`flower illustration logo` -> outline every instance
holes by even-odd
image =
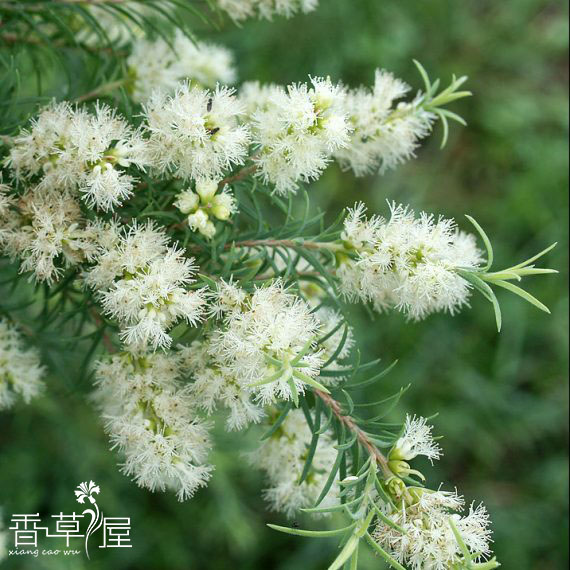
[[[88,548],[88,542],[90,535],[100,527],[102,523],[102,516],[93,494],[100,494],[100,487],[96,485],[94,481],[82,482],[74,492],[75,493],[77,502],[84,504],[86,499],[93,505],[93,509],[85,509],[82,514],[89,514],[91,517],[91,521],[87,529],[85,536],[85,549],[88,559],[90,559]]]
[[[96,485],[93,481],[90,481],[88,485],[86,482],[80,484],[77,490],[74,491],[78,502],[83,504],[86,498],[93,504],[95,504],[96,500],[92,495],[95,493],[100,494],[100,487]]]

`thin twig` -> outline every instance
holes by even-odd
[[[235,174],[228,177],[222,180],[219,184],[219,188],[223,188],[225,185],[233,183],[241,180],[256,172],[258,167],[257,163],[249,166],[242,169]]]
[[[81,103],[97,97],[106,93],[114,90],[121,86],[125,85],[128,80],[127,78],[122,78],[122,79],[111,82],[100,86],[92,91],[85,94],[81,96],[76,99],[76,103]]]
[[[342,408],[340,403],[334,399],[331,395],[316,389],[313,391],[332,411],[336,418],[350,431],[356,435],[358,440],[362,445],[380,466],[386,479],[394,475],[390,468],[387,459],[384,455],[370,440],[367,434],[359,427],[351,416],[347,416],[342,413]]]
[[[76,49],[86,51],[95,54],[103,53],[110,54],[120,57],[128,56],[128,52],[124,50],[116,50],[112,47],[98,46],[92,46],[81,43],[67,43],[60,41],[54,42],[51,44],[39,38],[31,36],[24,36],[20,34],[8,33],[0,34],[0,44],[4,43],[9,44],[23,44],[44,47],[50,47],[50,45],[58,49]]]

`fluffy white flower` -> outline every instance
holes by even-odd
[[[24,130],[16,137],[6,163],[11,168],[16,179],[36,182],[36,191],[79,192],[89,206],[108,211],[119,205],[132,194],[135,179],[124,171],[131,165],[143,170],[147,164],[146,144],[140,131],[134,129],[107,106],[98,104],[93,115],[82,109],[73,108],[66,102],[51,105],[42,111],[32,122],[30,130]]]
[[[174,91],[181,80],[188,79],[202,87],[215,88],[218,83],[225,84],[233,84],[236,79],[236,73],[231,52],[223,47],[203,42],[195,42],[178,30],[171,44],[160,38],[154,41],[142,39],[135,42],[132,53],[127,60],[127,64],[133,77],[133,98],[138,101],[146,101],[154,90],[158,88],[168,92]]]
[[[276,433],[268,439],[254,452],[248,454],[251,464],[265,471],[270,486],[264,490],[264,497],[274,510],[282,512],[292,518],[299,509],[312,507],[319,496],[334,465],[338,451],[334,448],[335,442],[332,431],[327,431],[320,436],[308,477],[299,486],[299,481],[304,469],[308,449],[311,443],[312,435],[303,412],[299,410],[292,410]],[[335,483],[321,505],[327,507],[338,504],[339,488]]]
[[[318,321],[303,300],[286,291],[282,283],[278,281],[269,286],[257,288],[240,303],[236,304],[223,314],[224,324],[213,331],[209,340],[209,351],[214,363],[226,373],[234,377],[241,388],[255,397],[255,401],[264,405],[280,400],[295,400],[298,394],[304,393],[306,386],[317,378],[323,362],[322,352],[316,346],[320,330]],[[230,294],[229,289],[235,286],[226,283],[221,290],[223,301],[214,301],[215,311],[221,312],[229,297],[230,302],[240,297],[238,293]]]
[[[149,146],[153,164],[159,173],[171,173],[186,180],[222,179],[225,171],[233,166],[242,164],[247,156],[250,139],[248,127],[237,122],[242,113],[242,106],[234,95],[234,90],[226,87],[217,87],[213,92],[185,83],[180,85],[173,95],[162,92],[155,92],[144,106],[144,114],[146,118],[146,128],[150,135]]]
[[[183,251],[167,245],[169,240],[164,232],[155,228],[151,222],[143,226],[133,225],[122,232],[116,245],[100,255],[94,268],[85,274],[85,282],[95,290],[106,314],[118,321],[122,329],[121,338],[131,349],[166,347],[172,343],[167,331],[182,319],[192,326],[199,321],[203,312],[204,298],[200,292],[189,291],[186,287],[193,282],[195,267],[192,260],[185,257]]]
[[[394,446],[390,454],[390,459],[410,461],[420,455],[427,457],[433,464],[433,460],[439,459],[441,455],[441,449],[434,439],[432,434],[433,426],[429,425],[426,418],[407,415],[403,433]]]
[[[15,201],[10,195],[10,187],[6,184],[2,184],[2,179],[0,176],[0,219],[7,218],[10,214],[11,209],[14,205]]]
[[[117,448],[124,454],[125,460],[121,471],[134,479],[139,486],[155,491],[175,490],[180,501],[192,497],[196,490],[207,483],[213,468],[205,463],[210,447],[208,425],[198,418],[193,409],[193,399],[188,390],[180,386],[178,379],[183,374],[177,353],[161,354],[134,355],[124,353],[98,363],[96,367],[97,390],[94,396],[100,405],[113,448]]]
[[[434,492],[416,488],[419,499],[411,506],[403,505],[386,514],[389,519],[404,529],[404,534],[379,520],[374,536],[378,543],[399,562],[414,570],[451,570],[462,558],[462,553],[449,522],[451,517],[470,552],[483,558],[489,556],[491,535],[489,517],[483,504],[475,507],[471,504],[467,516],[461,516],[455,512],[463,510],[464,500],[456,493]]]
[[[435,115],[424,110],[420,105],[420,94],[411,102],[395,103],[409,91],[410,87],[387,71],[377,70],[375,84],[372,91],[363,87],[347,92],[344,102],[344,109],[354,130],[349,144],[336,151],[334,156],[344,168],[353,170],[358,177],[377,171],[383,172],[404,162],[413,156],[420,140],[430,134]]]
[[[413,211],[401,205],[392,204],[390,220],[374,216],[366,220],[364,204],[358,204],[350,212],[346,220],[342,237],[348,249],[354,252],[355,260],[347,257],[338,270],[342,291],[349,300],[372,301],[377,310],[395,308],[403,311],[412,319],[418,320],[433,312],[447,311],[453,314],[461,307],[467,304],[470,293],[470,284],[457,273],[458,268],[475,268],[483,261],[474,236],[459,232],[453,220],[422,213],[416,218]]]
[[[39,352],[35,349],[26,347],[21,334],[16,328],[5,320],[0,318],[0,409],[4,409],[12,406],[19,396],[27,403],[40,392],[43,387],[42,379],[46,371],[41,364]]]
[[[228,412],[226,423],[227,430],[239,430],[243,429],[252,423],[259,423],[265,416],[263,408],[253,402],[251,392],[243,388],[234,376],[224,368],[217,365],[211,355],[209,343],[205,341],[195,341],[188,347],[183,347],[180,352],[184,366],[184,370],[191,374],[194,382],[189,389],[195,405],[210,415],[220,406]]]
[[[93,258],[97,248],[93,234],[83,220],[79,203],[68,193],[59,193],[52,191],[37,192],[32,190],[17,200],[11,199],[11,204],[17,208],[3,218],[0,214],[0,248],[12,258],[21,260],[20,272],[31,272],[36,280],[51,284],[61,276],[65,268]]]
[[[349,128],[343,110],[344,89],[340,86],[331,84],[330,79],[312,78],[310,86],[306,84],[294,84],[285,89],[272,87],[266,97],[252,114],[253,134],[254,142],[261,146],[255,158],[258,169],[258,175],[268,184],[274,185],[277,193],[286,194],[297,190],[300,183],[318,179],[330,161],[333,152],[349,143]],[[254,85],[250,85],[245,97],[251,100]]]
[[[318,5],[318,0],[216,0],[217,5],[231,17],[234,21],[239,22],[254,17],[262,18],[270,20],[275,16],[284,16],[288,18],[298,12],[307,13],[316,9]]]

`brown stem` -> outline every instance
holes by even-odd
[[[81,103],[97,97],[106,93],[112,91],[121,86],[125,85],[128,80],[129,79],[124,78],[102,85],[92,91],[85,94],[79,97],[75,100],[77,103]]]
[[[51,2],[24,3],[20,2],[0,2],[0,8],[13,11],[41,11],[51,7],[48,5],[58,5],[62,6],[80,4],[96,5],[113,4],[125,4],[130,0],[56,0]]]
[[[375,459],[377,463],[381,468],[386,479],[394,475],[389,466],[387,458],[381,452],[370,440],[368,436],[356,423],[352,417],[343,414],[341,404],[332,397],[331,395],[316,389],[313,391],[331,410],[340,423],[357,436],[357,439],[360,443],[367,451],[371,457]]]
[[[343,245],[332,242],[316,242],[310,241],[298,242],[291,240],[277,240],[269,239],[267,240],[249,240],[238,242],[234,242],[226,244],[225,249],[229,251],[232,247],[241,248],[266,247],[271,248],[277,248],[281,247],[294,249],[300,247],[312,250],[321,250],[325,249],[331,251],[343,251]],[[198,245],[188,246],[189,250],[195,253],[202,251],[202,247]],[[171,229],[184,227],[183,223],[170,226]]]
[[[59,49],[77,49],[86,51],[95,54],[102,53],[109,54],[113,54],[119,57],[128,55],[128,52],[124,50],[115,50],[111,47],[97,46],[92,46],[84,44],[70,44],[61,41],[52,43],[52,45]],[[40,38],[11,33],[0,34],[0,46],[2,43],[11,44],[25,44],[35,46],[47,46],[48,44]]]
[[[225,178],[219,184],[219,188],[223,188],[225,185],[233,183],[241,180],[256,172],[257,168],[258,168],[257,163],[249,166],[242,169],[235,174]]]

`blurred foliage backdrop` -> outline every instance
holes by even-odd
[[[403,408],[426,415],[439,412],[434,425],[444,437],[445,457],[429,475],[457,485],[467,498],[485,501],[494,521],[496,553],[506,569],[551,570],[565,568],[568,562],[567,457],[567,249],[568,19],[566,2],[543,0],[408,0],[321,0],[321,7],[311,15],[272,22],[249,22],[239,29],[227,22],[219,33],[205,26],[198,33],[235,50],[241,79],[286,83],[305,79],[308,74],[327,75],[353,85],[372,82],[375,67],[385,67],[418,88],[421,83],[411,59],[418,58],[432,75],[446,80],[453,72],[469,75],[474,97],[456,105],[470,126],[453,129],[449,145],[442,153],[436,136],[420,151],[418,159],[383,177],[356,179],[333,166],[313,189],[312,199],[332,214],[357,200],[365,200],[373,211],[385,210],[385,199],[409,202],[415,207],[462,219],[464,212],[476,217],[496,243],[498,264],[528,257],[553,241],[561,244],[548,258],[549,266],[562,270],[560,276],[541,279],[531,291],[552,308],[551,318],[510,296],[501,296],[505,317],[504,333],[497,335],[491,310],[483,299],[475,298],[472,309],[455,318],[437,315],[420,324],[406,324],[398,314],[371,319],[355,306],[354,322],[367,358],[400,359],[398,367],[373,391],[385,393],[412,382]],[[99,503],[109,516],[131,516],[134,548],[96,552],[91,562],[62,558],[8,559],[5,568],[212,570],[322,570],[331,559],[336,542],[309,543],[272,532],[263,525],[279,518],[266,511],[259,492],[263,484],[259,474],[247,468],[236,449],[247,449],[249,436],[219,434],[214,462],[218,468],[210,486],[191,501],[180,505],[172,495],[152,495],[139,489],[119,473],[96,414],[88,403],[89,382],[73,382],[81,361],[77,353],[55,358],[47,341],[43,351],[53,371],[48,394],[29,407],[22,406],[0,415],[0,500],[6,520],[11,513],[36,512],[48,515],[76,510],[71,490],[81,481],[92,477],[102,488]],[[20,290],[1,297],[5,303],[16,304],[29,293]],[[362,569],[383,568],[383,562],[369,555]]]

